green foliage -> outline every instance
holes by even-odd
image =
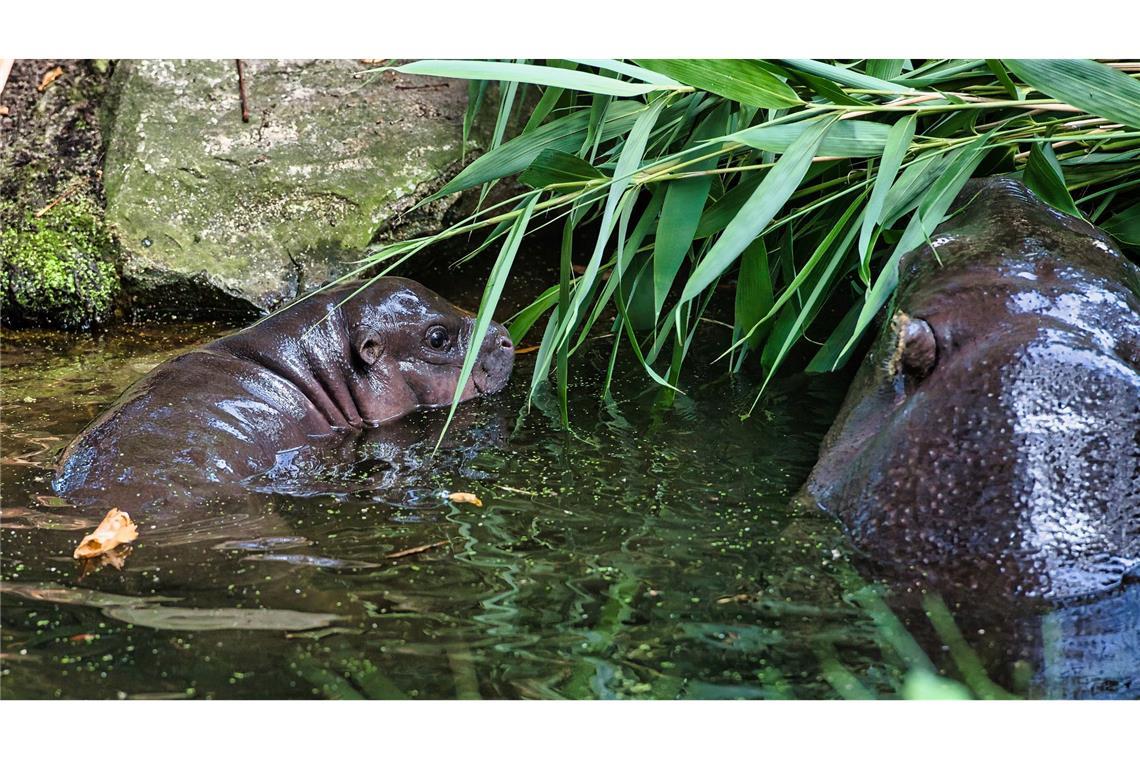
[[[1136,214],[1128,196],[1140,179],[1140,83],[1133,67],[1087,61],[957,60],[814,61],[797,59],[777,62],[716,60],[420,61],[399,70],[540,87],[542,92],[520,132],[474,161],[434,197],[517,175],[531,189],[516,198],[486,207],[438,235],[400,244],[413,253],[439,240],[487,229],[490,235],[476,253],[505,235],[517,246],[521,219],[564,226],[560,281],[512,319],[511,334],[519,342],[549,313],[537,358],[532,393],[556,370],[560,398],[565,397],[567,361],[604,313],[616,337],[610,372],[624,344],[651,379],[668,389],[662,398],[673,398],[685,356],[719,285],[735,281],[728,368],[740,368],[747,356],[758,353],[769,379],[811,332],[824,342],[807,369],[822,372],[845,364],[896,288],[901,255],[927,241],[970,176],[996,174],[1022,175],[1047,203],[1113,229],[1125,246],[1135,244]],[[583,269],[570,267],[575,237],[590,222],[597,233]],[[510,266],[496,266],[487,293],[505,288]],[[392,249],[374,251],[374,262],[393,258]]]
[[[1079,60],[1030,60],[1006,60],[1005,64],[1010,70],[1029,85],[1061,102],[1136,129],[1140,129],[1140,82],[1121,72],[1093,61]]]
[[[1033,145],[1024,173],[1025,184],[1043,200],[1056,208],[1074,216],[1081,217],[1081,213],[1077,208],[1065,184],[1063,171],[1057,160],[1053,150],[1047,142]]]
[[[642,67],[668,76],[686,84],[747,106],[766,108],[782,108],[799,105],[801,101],[792,88],[757,61],[730,59],[683,60],[679,59],[657,60],[637,60]]]

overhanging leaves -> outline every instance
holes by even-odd
[[[1003,63],[1020,79],[1046,95],[1094,114],[1126,125],[1140,130],[1140,83],[1122,72],[1100,63],[1087,60],[1013,59],[1004,59]]]
[[[746,105],[764,108],[784,108],[798,105],[802,102],[791,87],[754,61],[731,59],[638,59],[636,63],[645,68],[663,74],[674,80]]]

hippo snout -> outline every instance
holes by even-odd
[[[514,345],[506,329],[497,323],[492,322],[481,346],[482,359],[480,365],[482,378],[476,377],[476,385],[481,395],[490,395],[498,392],[507,384],[513,368],[514,358]]]

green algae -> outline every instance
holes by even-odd
[[[86,198],[62,202],[39,217],[27,210],[17,223],[0,230],[0,252],[2,259],[0,270],[0,311],[6,324],[56,327],[69,330],[86,329],[105,322],[112,316],[119,285],[115,266],[110,263],[112,244],[97,207]]]

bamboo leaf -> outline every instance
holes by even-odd
[[[509,82],[502,92],[499,109],[490,146],[491,151],[498,148],[502,143],[513,106],[517,92],[518,82]]]
[[[426,202],[506,176],[524,171],[539,154],[548,149],[565,151],[578,148],[581,144],[589,123],[589,113],[579,111],[539,127],[532,132],[512,139],[475,160],[440,190],[421,203]],[[623,134],[634,124],[638,115],[646,111],[646,105],[629,101],[618,101],[609,111],[601,133],[603,140]]]
[[[571,293],[573,236],[575,226],[573,216],[568,216],[564,222],[560,254],[559,305],[559,314],[566,314]],[[558,345],[556,349],[556,381],[561,421],[564,430],[569,428],[568,393],[568,340]]]
[[[764,177],[764,173],[756,172],[740,181],[731,189],[705,210],[702,216],[695,236],[696,240],[706,238],[726,228],[742,207],[752,196]]]
[[[711,175],[670,182],[667,189],[654,243],[653,255],[652,302],[655,313],[659,315],[666,296],[691,245],[707,199],[712,182]],[[707,117],[693,132],[692,145],[723,133],[728,123],[728,106],[723,104]],[[718,157],[714,156],[689,167],[689,171],[706,171],[716,167]]]
[[[537,193],[531,197],[530,201],[516,221],[502,248],[489,276],[480,304],[462,367],[457,381],[456,388],[446,421],[435,448],[441,444],[454,415],[480,352],[481,347],[502,291],[509,276],[511,267],[539,197]]]
[[[602,254],[615,226],[615,214],[632,202],[632,194],[626,192],[634,174],[641,164],[651,131],[665,103],[665,99],[661,97],[639,115],[625,143],[617,163],[604,208],[596,245],[584,271],[578,280],[568,309],[560,315],[556,326],[549,326],[537,359],[531,390],[532,395],[547,376],[554,347],[568,340],[578,321],[578,314],[582,304],[592,291],[601,264]]]
[[[795,191],[810,165],[829,129],[834,125],[836,117],[828,117],[817,121],[800,135],[768,173],[752,195],[691,274],[681,297],[681,302],[689,300],[705,289],[735,261],[741,253],[767,226]]]
[[[644,82],[670,88],[681,88],[681,83],[665,75],[646,68],[621,61],[609,59],[567,59],[579,64],[592,66],[637,79]]]
[[[890,130],[887,124],[850,119],[836,122],[828,132],[819,150],[819,155],[847,157],[859,157],[878,156],[884,151]],[[814,124],[814,120],[793,123],[757,126],[718,138],[722,142],[738,142],[757,149],[777,153],[784,153],[802,133]]]
[[[501,91],[500,103],[490,145],[492,151],[498,148],[502,143],[513,108],[518,88],[518,82],[509,82]],[[482,185],[478,206],[482,205],[494,182]]]
[[[615,266],[613,274],[607,282],[599,297],[595,301],[594,308],[581,329],[581,337],[574,350],[584,341],[588,332],[600,317],[602,312],[609,303],[617,285],[625,280],[627,271],[633,262],[643,241],[654,228],[663,203],[665,192],[659,186],[653,193],[629,236],[621,246],[614,258]]]
[[[519,178],[520,182],[535,188],[545,188],[555,184],[591,182],[595,180],[604,179],[606,175],[589,163],[574,155],[561,151],[548,149],[539,154],[527,169]]]
[[[462,130],[462,142],[461,155],[465,156],[472,126],[481,106],[489,83],[484,80],[470,80],[468,90],[468,102],[465,112]]]
[[[652,257],[647,253],[635,258],[643,265],[638,267],[636,276],[623,278],[621,285],[623,289],[623,297],[627,306],[627,316],[634,331],[643,332],[655,329],[659,321],[659,312],[654,301],[652,269]]]
[[[906,152],[914,137],[916,125],[916,117],[911,115],[895,123],[890,129],[870,199],[860,232],[858,244],[861,277],[865,283],[870,281],[869,267],[871,235],[883,212],[889,191],[894,182]]]
[[[1003,59],[1005,66],[1023,81],[1044,94],[1098,116],[1140,129],[1140,83],[1123,72],[1090,60],[1022,59]]]
[[[736,340],[729,350],[733,350],[752,338],[757,328],[778,314],[790,301],[794,294],[797,298],[801,287],[809,280],[818,264],[830,251],[837,237],[847,226],[865,196],[865,192],[859,195],[849,206],[840,218],[833,224],[828,232],[818,244],[806,263],[794,276],[763,317],[756,322],[742,338]],[[847,240],[839,247],[837,255],[843,255],[851,241]],[[777,328],[773,332],[779,332]],[[805,307],[801,304],[800,309]]]
[[[857,71],[810,59],[784,59],[786,63],[796,68],[846,86],[858,89],[877,90],[888,93],[909,94],[915,92],[912,88],[862,73]]]
[[[639,116],[626,141],[617,163],[603,212],[600,229],[594,250],[581,277],[581,282],[557,335],[558,342],[568,338],[577,317],[577,313],[597,274],[605,247],[613,230],[617,208],[642,160],[649,136],[665,102],[663,98],[657,100],[650,108]],[[632,199],[626,198],[627,204]]]
[[[595,160],[597,149],[602,139],[602,133],[601,126],[606,116],[612,100],[608,95],[593,95],[590,110],[590,118],[585,137],[578,153],[579,157],[584,157],[589,153],[591,162]]]
[[[855,329],[840,354],[841,360],[850,351],[863,332],[894,291],[898,283],[898,265],[903,255],[928,238],[943,220],[950,205],[985,155],[988,135],[960,149],[955,158],[944,174],[939,177],[923,197],[915,213],[872,288],[868,290]]]
[[[867,74],[878,79],[887,80],[892,80],[901,74],[904,61],[903,59],[871,59],[866,62],[865,70]]]
[[[381,70],[394,70],[402,73],[438,76],[463,79],[490,80],[550,86],[618,97],[635,97],[657,91],[675,88],[658,84],[632,83],[587,72],[540,65],[481,60],[421,60],[395,67],[387,67]]]
[[[767,172],[754,172],[740,181],[705,210],[695,235],[695,239],[704,239],[725,229],[752,195],[764,178]],[[801,184],[828,170],[828,166],[822,162],[810,166]]]
[[[521,344],[524,339],[539,318],[558,303],[559,295],[559,285],[554,285],[546,290],[530,304],[511,317],[508,321],[509,325],[509,331],[512,341],[517,345]]]
[[[1123,244],[1135,246],[1140,246],[1140,203],[1136,203],[1128,208],[1118,213],[1103,223],[1102,228]]]
[[[530,389],[528,395],[528,405],[536,396],[540,387],[547,382],[551,362],[556,353],[556,346],[555,335],[560,323],[559,315],[556,313],[547,321],[535,360],[535,368],[532,374]],[[557,303],[557,289],[555,303]]]
[[[843,351],[855,330],[862,307],[862,300],[855,302],[805,368],[805,373],[815,374],[828,372],[842,368],[850,356],[850,351],[844,355]]]
[[[547,117],[565,92],[564,88],[549,87],[544,90],[542,95],[528,119],[521,133],[524,135],[534,131]]]
[[[1084,218],[1076,206],[1066,186],[1064,174],[1049,143],[1037,143],[1032,148],[1023,175],[1026,186],[1045,202],[1063,212],[1079,218]]]
[[[844,92],[840,86],[826,78],[814,75],[805,71],[793,70],[790,75],[805,83],[813,92],[832,104],[843,105],[853,105],[858,106],[867,104],[866,102]]]
[[[851,225],[842,241],[830,257],[826,266],[819,276],[810,294],[803,304],[783,339],[778,343],[764,380],[748,414],[750,414],[772,378],[781,365],[795,341],[807,328],[818,314],[824,295],[829,289],[841,263],[845,260],[847,252],[853,242],[860,226],[856,223]],[[850,219],[851,213],[863,199],[859,198],[849,207],[836,231],[846,225]]]
[[[936,61],[900,76],[899,80],[909,85],[917,87],[929,87],[933,85],[940,85],[956,78],[969,77],[974,75],[976,70],[985,65],[985,61],[981,59],[962,60],[950,59],[951,60]]]
[[[624,297],[620,288],[616,292],[616,302],[619,314],[619,321],[625,330],[628,341],[639,363],[650,378],[660,385],[676,392],[681,392],[667,380],[658,374],[652,367],[653,358],[647,358],[643,353],[629,318]]]
[[[557,87],[547,87],[538,102],[535,106],[521,133],[526,134],[533,131],[547,118],[565,92],[565,88]],[[551,61],[548,65],[572,70],[577,68],[577,64],[572,62]]]
[[[643,67],[667,76],[686,85],[710,92],[743,104],[763,108],[785,108],[798,105],[802,102],[791,87],[754,61],[733,59],[638,59],[637,63]]]
[[[755,349],[764,336],[763,332],[753,330],[771,310],[774,296],[771,276],[768,263],[768,254],[763,237],[759,237],[742,252],[740,269],[737,284],[734,313],[735,319],[733,338],[734,342],[744,335],[749,335],[744,344],[750,349]]]
[[[986,59],[987,66],[997,79],[1010,98],[1019,100],[1023,97],[1011,79],[1005,67],[1000,60],[994,59]]]
[[[904,215],[915,208],[921,200],[923,192],[942,174],[954,157],[953,153],[941,155],[929,154],[920,157],[908,165],[889,190],[878,221],[881,226],[890,227]]]

